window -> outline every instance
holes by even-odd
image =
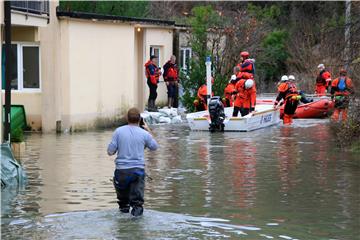
[[[185,48],[180,48],[180,68],[186,72],[190,69],[190,60],[192,56],[192,52],[191,48],[187,47]]]
[[[14,90],[40,90],[40,68],[39,59],[39,46],[35,45],[27,44],[12,44],[11,51],[13,55],[13,60],[12,62],[13,66],[11,76],[11,88]],[[5,44],[2,47],[2,89],[5,89]]]
[[[156,46],[150,46],[150,56],[153,55],[155,55],[158,59],[156,63],[156,65],[160,66],[161,61],[160,56],[161,58],[160,51],[160,47]]]

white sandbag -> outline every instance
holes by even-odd
[[[171,109],[166,108],[163,108],[158,110],[159,112],[159,113],[163,114],[161,115],[165,117],[170,117],[171,115]]]
[[[175,116],[175,117],[171,119],[171,124],[175,124],[182,123],[182,121],[181,116]]]
[[[171,122],[171,118],[162,116],[159,118],[159,123],[163,123],[170,124]]]

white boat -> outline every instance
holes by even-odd
[[[258,129],[275,125],[280,123],[280,113],[279,109],[274,109],[272,105],[260,104],[262,105],[256,105],[255,111],[243,117],[232,117],[233,107],[225,108],[224,131],[252,131]],[[200,131],[209,131],[209,125],[211,121],[210,116],[208,111],[201,111],[199,112],[191,113],[186,116],[189,126],[191,130]]]

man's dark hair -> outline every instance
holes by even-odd
[[[127,115],[127,119],[128,123],[139,123],[140,119],[140,111],[136,108],[130,108],[128,111]]]
[[[154,55],[151,55],[150,58],[150,60],[156,59],[158,57]]]

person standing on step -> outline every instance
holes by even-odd
[[[169,61],[163,66],[164,74],[163,72],[163,77],[167,87],[168,93],[167,91],[168,97],[168,106],[169,108],[173,107],[174,103],[174,100],[176,96],[176,92],[178,88],[178,68],[176,62],[176,56],[172,54]]]
[[[154,152],[158,148],[158,144],[151,134],[150,131],[145,124],[140,127],[141,121],[140,111],[135,108],[128,109],[127,118],[128,124],[117,128],[113,134],[112,139],[107,148],[107,153],[111,156],[117,153],[117,156],[115,160],[115,169],[113,181],[117,196],[119,208],[122,213],[130,213],[130,207],[132,208],[131,213],[134,216],[139,216],[143,214],[144,195],[145,175],[144,149],[147,148]]]
[[[156,64],[157,58],[155,55],[151,55],[150,59],[145,65],[145,72],[147,80],[147,84],[149,88],[148,108],[148,111],[157,111],[156,105],[155,103],[157,96],[157,90],[160,74],[161,76],[161,71]]]

